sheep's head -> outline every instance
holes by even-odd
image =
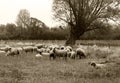
[[[42,52],[39,52],[39,54],[42,54]]]
[[[63,50],[66,48],[63,46],[61,46],[60,49]]]
[[[95,63],[91,63],[91,66],[95,67],[97,65]]]
[[[53,53],[55,53],[56,48],[57,47],[53,48]]]

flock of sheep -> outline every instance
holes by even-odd
[[[45,56],[49,56],[50,61],[52,58],[53,60],[57,58],[64,58],[62,59],[67,60],[67,58],[76,59],[76,58],[80,59],[82,58],[86,58],[86,55],[84,50],[80,48],[73,49],[71,46],[67,46],[53,45],[36,44],[34,45],[30,46],[32,45],[27,46],[17,47],[5,46],[7,47],[0,48],[1,52],[5,52],[6,54],[4,55],[9,56],[19,56],[21,52],[25,52],[26,53],[31,52],[35,52],[36,54],[37,55],[33,55],[37,58],[41,58]]]
[[[9,45],[5,47],[1,47],[0,49],[0,53],[5,53],[6,56],[20,56],[23,51],[25,53],[32,52],[30,53],[35,52],[32,54],[36,53],[34,54],[36,55],[32,55],[36,58],[40,58],[40,59],[44,57],[44,56],[48,56],[50,60],[60,59],[61,58],[66,61],[67,61],[68,58],[73,59],[78,59],[87,58],[89,54],[89,51],[91,55],[95,55],[91,53],[95,52],[93,53],[97,52],[98,54],[102,54],[103,51],[105,55],[105,53],[106,51],[110,60],[112,56],[112,59],[116,57],[117,57],[118,60],[119,56],[115,56],[120,54],[118,53],[119,54],[114,54],[117,53],[112,51],[114,50],[107,47],[104,47],[102,48],[95,45],[89,48],[89,46],[87,47],[83,46],[85,47],[80,46],[76,48],[72,48],[71,46],[55,45],[54,44],[50,45],[40,44],[36,44],[32,45],[29,45],[25,46],[15,47],[9,46]],[[99,63],[92,61],[94,62],[92,62],[87,63],[95,68],[101,68],[106,66],[107,61],[107,60],[103,62],[105,63]]]

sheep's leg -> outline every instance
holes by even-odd
[[[83,58],[81,57],[83,56],[79,55],[79,59]]]
[[[81,59],[82,58],[81,53],[77,53],[79,59]]]
[[[65,59],[66,62],[67,60],[67,52],[64,57]]]
[[[65,61],[67,61],[67,57],[65,57]]]
[[[56,58],[56,55],[55,54],[51,54],[53,55],[53,60],[57,59]]]
[[[75,56],[73,56],[73,59],[75,59]]]
[[[61,56],[62,55],[58,55],[59,61]]]
[[[49,60],[50,58],[50,61],[52,57],[54,61],[55,58],[55,55],[54,54],[50,54]]]
[[[56,58],[56,56],[53,56],[53,60],[57,59]]]

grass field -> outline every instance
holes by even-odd
[[[69,59],[66,61],[65,61],[61,59],[53,60],[49,60],[49,57],[46,56],[40,59],[36,58],[35,57],[35,53],[27,53],[27,54],[23,52],[23,53],[20,54],[20,56],[10,57],[11,56],[7,57],[3,55],[5,54],[0,54],[0,83],[120,83],[120,66],[119,64],[111,67],[108,67],[104,69],[95,69],[88,64],[88,62],[94,60],[94,61],[98,61],[102,59],[103,58],[97,58],[91,57],[93,58],[79,59],[75,60]],[[18,42],[22,42],[20,41],[11,41],[7,42],[1,41],[1,46],[5,44],[10,44],[8,45],[15,46]],[[58,44],[64,44],[64,41],[44,41],[41,42],[44,43],[49,44],[47,43]],[[89,42],[85,44],[92,43],[92,41],[81,41],[79,42],[77,41],[78,44],[87,42]],[[21,41],[24,42],[30,42],[35,43],[33,42],[40,43],[41,41]],[[117,44],[119,47],[120,43],[117,41],[112,41],[118,43],[113,43],[116,44]],[[110,40],[110,42],[106,42],[109,43],[110,45],[114,45],[113,44]],[[93,44],[95,44],[95,41],[93,41]],[[97,40],[96,42],[98,42]],[[103,44],[103,41],[102,42]]]

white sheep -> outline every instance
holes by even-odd
[[[12,56],[19,55],[19,53],[18,49],[14,48],[10,48],[12,49],[10,50],[6,53],[6,56]]]
[[[63,57],[63,59],[67,60],[67,50],[62,50],[55,48],[54,47],[53,52],[55,55],[55,56],[61,58],[59,57]]]
[[[37,47],[31,46],[25,46],[27,47],[22,47],[23,51],[25,51],[27,53],[28,52],[32,52],[37,51]]]

